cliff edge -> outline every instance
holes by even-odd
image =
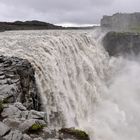
[[[139,33],[140,29],[140,13],[138,12],[134,13],[117,13],[111,16],[103,16],[103,18],[101,20],[101,27],[104,28],[112,30],[127,31],[138,31]]]
[[[124,32],[108,32],[103,39],[103,45],[108,53],[109,53],[110,56],[115,56],[124,55],[131,54],[138,55],[140,52],[140,33]]]
[[[47,117],[47,113],[42,111],[42,104],[40,95],[36,84],[35,75],[35,71],[31,64],[30,64],[28,60],[15,57],[0,56],[0,140],[71,140],[90,140],[89,136],[84,132],[84,131],[73,128],[55,128],[49,127]]]

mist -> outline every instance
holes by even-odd
[[[140,58],[139,56],[137,57],[120,57],[118,58],[112,57],[110,61],[110,66],[112,69],[112,74],[110,75],[111,79],[108,82],[105,91],[105,93],[101,94],[100,100],[95,112],[95,120],[94,124],[95,130],[95,140],[103,140],[101,139],[110,140],[139,140],[140,136],[139,129],[140,131],[140,125],[139,123],[140,119],[140,115],[139,111],[140,107],[140,75],[139,77],[140,71]]]

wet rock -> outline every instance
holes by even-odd
[[[0,56],[0,102],[0,112],[0,139],[11,140],[25,140],[42,139],[44,140],[49,137],[53,137],[54,139],[53,131],[51,130],[49,131],[45,130],[46,126],[45,117],[46,112],[36,111],[41,109],[41,104],[39,94],[38,95],[36,84],[35,85],[34,71],[29,62],[26,60],[21,59],[13,57],[12,58]]]
[[[1,114],[2,117],[15,118],[19,118],[21,114],[21,111],[16,107],[12,105],[8,105],[10,106],[8,108],[4,108],[2,113]]]
[[[44,112],[40,112],[33,110],[31,110],[28,115],[28,119],[41,119],[39,120],[43,119],[42,120],[44,119],[44,115],[45,113]]]
[[[22,59],[15,57],[10,57],[0,56],[0,99],[3,100],[8,103],[13,103],[17,101],[21,102],[27,109],[41,110],[41,103],[40,98],[36,84],[34,75],[36,75],[32,66],[28,61],[29,60]]]
[[[3,136],[10,131],[10,128],[4,124],[5,123],[0,122],[0,136]]]
[[[23,140],[32,140],[32,139],[29,135],[25,134],[23,134]]]
[[[128,54],[131,55],[129,54],[135,55],[139,55],[140,51],[140,34],[138,33],[116,32],[108,32],[103,39],[103,45],[110,56],[121,56],[119,55],[127,56]]]
[[[11,118],[7,118],[3,120],[3,123],[10,127],[11,128],[16,128],[14,129],[18,128],[21,123],[21,121],[20,120],[16,118],[12,119]]]
[[[59,135],[58,131],[54,129],[50,129],[47,127],[46,126],[43,130],[43,132],[42,136],[45,138],[53,138],[51,139],[55,138],[58,138],[59,136]]]
[[[44,121],[33,119],[28,119],[30,120],[25,120],[24,122],[19,125],[19,130],[23,131],[21,132],[35,131],[41,129],[45,128],[43,127],[47,125],[46,124]]]
[[[72,128],[61,128],[63,129],[59,130],[60,135],[60,139],[65,139],[63,140],[67,139],[66,140],[70,139],[75,140],[90,140],[90,139],[87,133],[84,131],[78,129]]]
[[[5,140],[22,140],[22,136],[23,137],[21,132],[17,130],[13,131],[12,130],[9,134],[4,137]]]
[[[26,111],[27,110],[26,107],[23,106],[22,103],[17,102],[13,105],[16,107],[20,110],[22,111]]]
[[[20,130],[23,132],[27,132],[32,125],[36,123],[36,120],[34,119],[29,119],[31,120],[26,120],[22,123],[20,124],[19,129]]]
[[[21,113],[21,117],[27,119],[28,117],[29,111],[22,111]]]
[[[0,140],[3,138],[6,140],[63,140],[89,140],[88,135],[84,132],[79,130],[73,129],[62,129],[59,131],[52,127],[50,129],[47,123],[47,115],[45,112],[37,111],[40,110],[40,100],[39,95],[35,95],[37,94],[34,76],[34,72],[31,66],[28,61],[21,59],[15,58],[1,57],[0,55],[0,92],[0,98],[2,98],[2,109],[0,115]],[[57,114],[53,117],[55,119],[54,120],[51,121],[55,121],[56,116],[59,114]]]

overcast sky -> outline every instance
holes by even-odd
[[[98,24],[100,20],[103,15],[110,15],[117,12],[140,12],[140,0],[0,0],[0,20],[3,21],[25,20],[40,20],[53,23],[67,23],[86,24]]]

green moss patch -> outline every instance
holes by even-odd
[[[59,132],[65,135],[67,135],[67,134],[72,136],[80,140],[90,140],[90,139],[87,133],[84,131],[78,129],[70,128],[61,128],[63,129],[59,130]]]
[[[47,126],[42,124],[36,123],[35,123],[29,128],[28,132],[31,133],[35,133],[40,131],[45,127]]]

